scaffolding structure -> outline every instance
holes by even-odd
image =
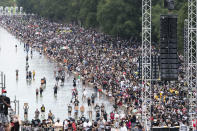
[[[188,87],[189,103],[189,111],[190,121],[190,125],[192,125],[192,119],[193,121],[196,117],[196,108],[197,106],[195,102],[197,102],[197,98],[196,94],[197,88],[197,11],[197,0],[188,0],[188,54],[187,58],[188,62],[187,73],[187,83]]]
[[[145,129],[148,130],[150,130],[151,126],[151,120],[150,122],[151,114],[151,106],[152,102],[151,97],[151,79],[152,74],[151,69],[151,0],[142,0],[142,85],[143,89],[142,94],[142,124],[143,124]]]

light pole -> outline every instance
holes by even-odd
[[[141,97],[142,101],[142,122],[146,130],[150,130],[151,128],[151,120],[150,122],[151,114],[151,108],[152,102],[151,95],[152,93],[151,89],[151,85],[152,77],[151,79],[152,74],[151,67],[151,0],[142,0],[142,93]]]

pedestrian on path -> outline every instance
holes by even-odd
[[[78,75],[77,83],[79,84],[80,82],[81,77],[82,76]]]
[[[41,109],[41,120],[44,120],[45,118],[45,108],[44,104],[42,104]]]
[[[82,105],[80,108],[81,116],[84,115],[85,109],[86,108]]]
[[[73,81],[73,87],[76,87],[76,78],[74,78]]]
[[[33,70],[33,80],[35,80],[35,70]]]
[[[87,100],[88,106],[91,106],[91,100],[89,96]]]
[[[91,98],[92,106],[94,106],[95,100],[95,94],[92,94]]]
[[[54,114],[50,111],[52,110],[49,110],[48,117],[48,119],[52,120],[53,123],[54,121]]]
[[[40,86],[40,96],[42,96],[43,90],[42,86]]]
[[[70,103],[68,106],[68,116],[71,117],[72,109],[72,107]]]
[[[29,59],[27,54],[26,58],[26,62],[28,62],[28,58]]]
[[[87,92],[84,88],[82,96],[82,101],[84,102],[86,98]]]
[[[28,110],[29,108],[28,103],[24,103],[24,108],[23,106],[24,112],[24,120],[26,120],[27,122],[28,118]]]
[[[55,83],[54,90],[54,96],[57,96],[57,91],[58,87]]]
[[[39,119],[39,115],[40,113],[38,109],[36,109],[35,114],[35,120]]]
[[[32,73],[33,72],[29,71],[29,77],[28,75],[29,80],[32,80]]]
[[[104,103],[102,103],[101,108],[101,115],[103,116],[105,109]]]
[[[88,110],[89,119],[92,120],[92,107],[90,106],[89,105]]]
[[[74,110],[75,108],[75,115],[74,116],[76,120],[78,116],[78,112],[79,108],[78,105],[75,105]]]
[[[33,56],[33,51],[31,47],[31,60]]]
[[[30,79],[29,78],[29,75],[27,70],[26,72],[26,80]]]
[[[39,93],[39,89],[37,87],[36,91],[36,95],[37,97]]]
[[[18,75],[19,71],[20,70],[16,69],[16,80],[18,80]]]

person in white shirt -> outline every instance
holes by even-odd
[[[88,108],[89,119],[92,120],[92,107],[90,105]]]
[[[124,85],[124,81],[121,81],[120,85],[121,83],[121,89]]]
[[[91,127],[92,126],[92,122],[90,121],[87,123],[88,127]]]
[[[119,119],[119,116],[121,116],[117,113],[115,113],[115,119]]]
[[[59,119],[58,118],[54,125],[55,129],[55,131],[59,131],[62,127],[63,126]]]
[[[88,125],[89,124],[85,121],[83,124],[83,126],[85,129]]]
[[[120,120],[121,119],[125,118],[125,116],[124,112],[121,112],[120,116]]]
[[[64,122],[64,130],[67,130],[68,128],[68,121],[66,119]]]
[[[82,96],[82,101],[85,101],[87,94],[87,92],[84,88]]]
[[[127,131],[126,125],[124,124],[120,129],[120,131]]]

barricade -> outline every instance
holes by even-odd
[[[25,126],[21,126],[21,131],[56,131],[55,128],[51,127],[46,128],[38,127]],[[58,131],[60,131],[59,129]]]

